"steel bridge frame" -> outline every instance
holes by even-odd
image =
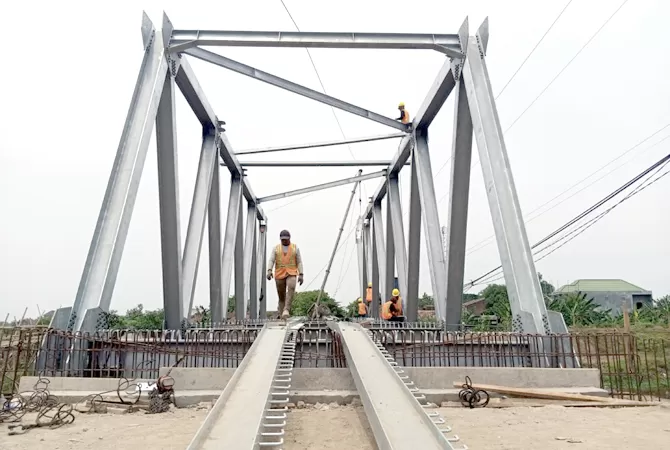
[[[106,313],[109,308],[154,123],[157,139],[165,328],[184,329],[191,312],[205,225],[209,235],[210,303],[212,323],[224,321],[233,268],[237,319],[255,319],[266,315],[266,220],[262,202],[359,181],[356,177],[260,198],[255,195],[243,167],[261,165],[278,166],[278,162],[246,163],[238,159],[226,135],[224,125],[207,100],[187,59],[197,58],[393,128],[394,135],[240,152],[248,154],[385,139],[401,138],[398,150],[391,161],[356,161],[355,165],[383,165],[385,170],[366,176],[383,178],[358,224],[357,237],[361,296],[371,280],[375,297],[390,298],[396,270],[409,322],[417,320],[421,228],[426,239],[436,315],[452,330],[460,326],[473,131],[477,145],[516,331],[546,333],[567,331],[561,315],[546,310],[519,204],[489,78],[485,58],[489,35],[487,18],[474,36],[470,36],[467,17],[456,34],[330,33],[176,30],[164,13],[161,31],[157,30],[145,13],[142,22],[144,57],[74,304],[55,312],[51,326],[72,331],[92,331],[106,327]],[[221,46],[396,49],[433,49],[445,55],[445,62],[411,124],[403,123],[203,49],[199,46]],[[176,86],[181,91],[202,126],[201,152],[185,242],[181,243],[178,189],[175,104]],[[446,259],[444,255],[429,150],[429,126],[453,90],[456,97]],[[411,167],[409,242],[405,243],[398,177],[405,164]],[[223,234],[221,229],[220,164],[228,169],[231,186]],[[309,161],[292,164],[324,166],[347,163]],[[387,198],[386,218],[382,214],[382,201]],[[248,213],[246,225],[242,219],[245,205]],[[372,313],[377,315],[379,306],[375,300]]]

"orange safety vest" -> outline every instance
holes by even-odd
[[[381,313],[382,319],[387,320],[391,319],[391,317],[397,317],[402,315],[402,301],[400,297],[399,297],[397,302],[395,303],[396,311],[392,312],[390,307],[393,302],[390,300],[384,303]]]
[[[298,269],[295,244],[290,244],[287,253],[284,254],[281,243],[275,247],[275,280],[281,280],[291,276],[298,276]]]
[[[366,289],[366,300],[368,303],[372,301],[372,289],[373,288],[369,287],[367,288]]]
[[[358,314],[361,315],[365,315],[367,312],[367,308],[365,302],[361,299],[359,299],[358,304]]]
[[[407,110],[402,110],[402,117],[401,121],[403,124],[407,124],[410,122],[410,118],[409,113]]]

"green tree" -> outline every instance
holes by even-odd
[[[134,308],[129,309],[124,316],[120,316],[116,311],[110,311],[107,316],[108,324],[110,328],[115,329],[152,330],[158,330],[163,329],[164,321],[164,313],[162,309],[150,311],[145,311],[142,304],[139,304]]]
[[[481,297],[477,294],[465,293],[463,293],[462,302],[464,303],[468,301],[475,300]]]
[[[548,309],[561,313],[564,317],[567,326],[596,326],[605,323],[611,323],[611,310],[602,310],[595,304],[593,299],[588,299],[585,293],[578,292],[574,292],[567,294],[561,295],[553,299],[549,302]]]
[[[554,293],[555,289],[555,287],[551,284],[545,280],[543,278],[542,274],[538,272],[538,276],[540,283],[542,292],[545,297],[546,297]]]
[[[310,309],[316,302],[320,290],[313,290],[311,291],[305,291],[296,293],[293,299],[290,312],[292,316],[307,316]],[[346,316],[346,311],[341,307],[337,301],[329,296],[327,292],[324,292],[320,300],[320,303],[328,307],[332,315],[342,318]]]
[[[422,296],[420,297],[418,302],[419,308],[420,309],[425,310],[430,309],[430,310],[434,309],[434,300],[432,295],[428,295],[428,294],[424,292]]]
[[[489,284],[484,290],[480,292],[479,297],[485,299],[486,308],[484,314],[497,316],[504,329],[509,329],[511,326],[512,315],[507,290],[505,285],[493,284]]]

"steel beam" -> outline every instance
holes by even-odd
[[[406,302],[407,304],[405,315],[408,322],[416,322],[418,319],[418,309],[420,265],[421,227],[421,207],[420,196],[418,188],[418,180],[414,154],[412,156],[413,163],[411,173],[410,200],[409,222],[407,282]]]
[[[196,116],[205,129],[210,129],[219,130],[219,121],[213,109],[207,100],[201,87],[188,61],[185,57],[181,56],[178,70],[175,79],[177,85]],[[219,132],[218,137],[220,146],[219,151],[224,164],[228,169],[233,177],[237,177],[242,179],[243,189],[244,196],[248,202],[255,203],[256,199],[248,179],[244,178],[243,170],[239,162],[225,133]],[[266,218],[262,209],[258,206],[257,213],[259,220],[265,220]]]
[[[385,248],[386,252],[385,275],[386,277],[384,281],[385,291],[385,295],[382,300],[385,302],[390,299],[394,284],[395,278],[395,245],[393,227],[394,227],[390,195],[387,196],[386,213],[386,244]],[[406,295],[403,292],[402,295]]]
[[[250,305],[249,309],[250,313],[250,319],[254,320],[258,319],[258,296],[259,286],[258,279],[260,271],[258,269],[258,233],[255,221],[254,221],[253,240],[251,254],[251,269],[249,279],[249,299]]]
[[[380,266],[380,261],[383,265],[384,259],[384,255],[379,255],[378,250],[377,227],[374,220],[371,221],[371,258],[372,262],[371,271],[371,277],[373,293],[373,298],[371,310],[371,316],[375,318],[379,318],[380,294],[381,290],[380,283],[380,278],[383,279],[383,275],[381,275]],[[383,243],[383,236],[381,240]]]
[[[304,32],[269,31],[238,31],[216,30],[174,30],[170,42],[171,52],[182,52],[189,48],[196,46],[263,47],[316,48],[348,48],[371,49],[424,49],[433,50],[454,56],[460,55],[460,46],[457,34],[420,34],[398,33]]]
[[[446,282],[445,278],[446,268],[442,246],[442,239],[436,198],[428,145],[427,129],[420,129],[415,131],[415,137],[416,141],[414,153],[419,194],[427,249],[436,316],[444,321],[446,305]]]
[[[273,391],[273,384],[281,382],[276,374],[287,330],[285,326],[273,325],[266,325],[261,331],[241,363],[190,443],[186,450],[250,450],[258,448],[255,444],[268,407],[268,399]]]
[[[163,288],[163,300],[166,329],[180,329],[184,319],[182,289],[182,267],[181,263],[182,253],[180,224],[178,176],[177,139],[176,134],[175,97],[175,87],[171,74],[166,74],[156,119],[156,130],[160,217]]]
[[[399,183],[398,177],[389,177],[389,186],[388,201],[389,209],[392,225],[392,234],[395,257],[395,264],[397,269],[399,289],[403,300],[403,311],[407,310],[407,285],[407,248],[405,242],[405,238],[402,209],[401,205]]]
[[[236,155],[249,154],[256,154],[276,152],[314,148],[335,146],[352,144],[353,143],[361,143],[400,138],[404,137],[406,133],[395,133],[395,134],[344,139],[314,143],[295,145],[276,147],[272,147],[256,149],[243,150],[235,152]]]
[[[267,280],[266,276],[267,268],[267,243],[266,222],[263,221],[259,227],[259,271],[258,278],[260,283],[259,298],[259,319],[266,319],[267,313],[267,293],[266,288]]]
[[[417,111],[413,121],[414,128],[420,128],[427,127],[431,124],[452,91],[460,77],[467,47],[469,28],[467,16],[458,31],[460,52],[464,55],[459,58],[447,59],[443,65],[421,106]]]
[[[207,214],[208,223],[209,267],[210,317],[211,315],[211,305],[224,305],[224,299],[221,289],[222,287],[221,275],[222,277],[222,266],[221,225],[220,186],[220,170],[218,166],[214,167]],[[227,306],[227,297],[226,295],[225,303]]]
[[[377,265],[378,283],[376,287],[378,293],[381,297],[382,301],[386,301],[389,297],[390,292],[387,292],[386,274],[387,268],[386,243],[384,236],[383,219],[381,203],[375,203],[373,210],[373,218],[374,236],[376,259]],[[373,283],[373,290],[375,287]]]
[[[234,268],[235,286],[234,290],[235,294],[235,318],[238,320],[242,320],[246,318],[246,307],[245,290],[246,286],[245,279],[245,273],[244,260],[244,241],[243,210],[243,202],[240,202],[238,212],[237,230],[234,251]]]
[[[450,441],[444,434],[452,430],[446,426],[443,431],[437,427],[436,423],[444,423],[443,419],[434,421],[409,388],[410,382],[400,377],[402,370],[391,365],[384,354],[373,341],[370,336],[359,324],[340,322],[329,322],[329,326],[340,333],[346,359],[376,442],[378,449],[409,450],[424,450],[453,449]]]
[[[110,304],[136,197],[145,160],[168,68],[161,32],[157,33],[148,17],[144,13],[142,27],[148,37],[145,52],[113,166],[92,239],[68,325],[69,330],[82,331],[86,310],[99,307],[105,311],[109,310]]]
[[[402,131],[410,131],[410,126],[395,120],[370,111],[320,92],[308,88],[298,84],[252,67],[201,48],[191,48],[184,51],[188,55],[227,69],[272,85],[350,113]]]
[[[336,187],[356,182],[382,177],[386,175],[386,171],[380,171],[369,174],[351,177],[344,179],[322,184],[312,186],[300,189],[289,191],[282,193],[258,198],[258,203],[265,203],[270,201],[282,199],[298,195],[305,194],[322,190]]]
[[[352,160],[350,161],[344,160],[342,161],[244,161],[240,163],[246,168],[251,167],[353,167],[376,166],[389,166],[389,160]],[[409,163],[404,164],[409,166]]]
[[[447,329],[453,331],[460,329],[462,312],[467,226],[467,222],[469,195],[473,129],[464,82],[461,78],[455,100],[454,129],[451,158],[452,163],[451,170],[449,197],[449,205],[447,223],[447,244],[446,265],[447,275],[446,298],[446,321]]]
[[[230,288],[233,264],[234,260],[233,258],[238,231],[238,223],[241,222],[240,211],[242,204],[242,181],[237,177],[231,176],[231,182],[226,225],[223,242],[221,278],[222,282],[221,286],[222,303],[210,306],[213,323],[217,323],[222,322],[227,315],[227,311],[228,299],[230,295]]]
[[[360,291],[359,292],[362,300],[365,301],[367,285],[367,273],[365,249],[364,233],[362,220],[359,216],[357,223],[356,236],[356,240],[358,263],[358,270]]]
[[[244,237],[244,277],[244,285],[243,310],[246,316],[247,307],[251,291],[251,276],[253,264],[253,256],[256,252],[254,248],[256,226],[255,205],[251,204],[248,204],[247,209],[247,222]],[[236,303],[240,304],[241,302]]]
[[[505,144],[486,65],[484,49],[478,41],[482,39],[470,39],[463,76],[485,183],[507,290],[513,316],[517,325],[516,330],[528,333],[547,333],[551,331],[548,322],[545,305],[525,227],[508,158]]]
[[[213,174],[216,168],[217,156],[216,135],[210,131],[203,136],[202,147],[195,185],[182,261],[182,272],[183,278],[182,287],[184,308],[186,313],[185,317],[189,317],[193,307],[194,296],[203,238]]]

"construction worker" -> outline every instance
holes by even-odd
[[[402,301],[400,297],[399,289],[393,289],[392,294],[392,298],[383,305],[381,313],[382,319],[393,322],[404,322],[404,318],[402,310]]]
[[[395,120],[400,120],[403,124],[407,124],[410,122],[410,118],[409,113],[405,108],[405,106],[404,102],[400,102],[398,106],[398,110],[400,111],[400,116]]]
[[[366,297],[365,299],[368,305],[368,307],[371,303],[373,297],[372,292],[372,284],[370,281],[366,290]]]
[[[303,269],[301,256],[299,250],[295,244],[291,243],[289,231],[283,230],[280,234],[280,242],[271,253],[268,263],[267,279],[271,280],[273,275],[272,270],[274,266],[274,274],[278,295],[278,313],[282,319],[287,319],[290,315],[290,310],[292,301],[296,287],[296,279],[301,286],[303,283]]]
[[[357,317],[362,318],[367,316],[367,307],[366,303],[363,299],[359,297],[357,300],[357,305],[358,309],[357,314],[358,312]]]

